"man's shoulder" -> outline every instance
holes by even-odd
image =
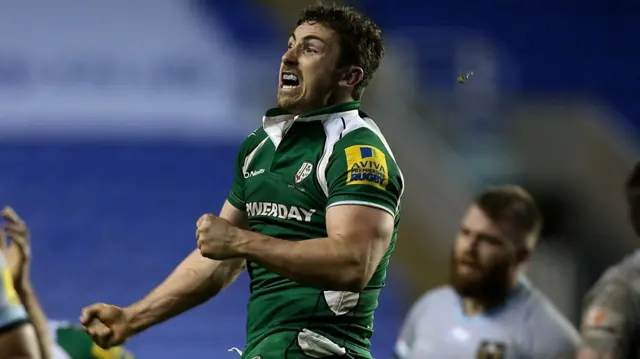
[[[637,251],[627,256],[615,264],[608,268],[598,280],[594,286],[614,284],[625,285],[636,279],[640,279],[640,251]]]
[[[552,359],[573,357],[580,344],[580,336],[577,330],[573,326],[560,312],[551,302],[546,299],[540,302],[536,309],[530,313],[528,324],[523,334],[525,343],[528,343],[527,348],[528,352],[537,357],[544,357]]]
[[[529,325],[526,327],[530,331],[534,331],[539,334],[540,331],[544,332],[546,337],[555,337],[559,342],[577,343],[579,339],[579,335],[576,329],[546,295],[539,291],[534,289],[528,301],[527,316]]]
[[[260,126],[250,133],[243,141],[240,147],[240,152],[243,153],[252,151],[254,149],[269,136],[265,131],[262,126]]]
[[[336,135],[338,136],[338,143],[347,143],[360,142],[360,144],[377,145],[383,145],[385,141],[382,132],[375,122],[369,117],[360,112],[359,114],[352,114],[339,118],[328,121],[325,124],[326,131],[329,136]]]
[[[453,300],[457,300],[458,296],[454,289],[449,285],[443,285],[432,289],[426,292],[423,296],[432,300],[441,299]]]
[[[268,136],[265,130],[264,130],[263,126],[260,126],[254,130],[250,133],[247,136],[244,141],[245,142],[253,142],[257,141],[259,142],[261,141]]]
[[[624,296],[629,297],[634,295],[634,293],[639,291],[632,284],[637,282],[640,278],[640,252],[635,252],[605,270],[605,271],[587,293],[584,298],[586,306],[600,297],[617,297]]]
[[[439,308],[448,307],[452,307],[458,303],[458,296],[452,287],[448,285],[432,288],[426,292],[420,297],[416,303],[416,306],[420,306],[424,308],[424,309],[437,307]]]
[[[379,128],[370,118],[354,114],[333,120],[331,124],[325,124],[325,131],[328,138],[333,138],[334,143],[333,146],[334,153],[345,153],[349,156],[357,158],[359,154],[366,154],[370,153],[374,156],[383,157],[385,163],[394,168],[398,167],[395,157],[389,144]]]
[[[640,277],[640,257],[637,251],[606,270],[605,272],[587,293],[584,297],[583,304],[583,318],[582,326],[587,325],[596,318],[603,318],[616,324],[624,322],[623,318],[631,322],[636,322],[640,316],[638,311],[640,300],[640,288],[637,284]]]

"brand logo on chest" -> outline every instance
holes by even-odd
[[[478,350],[476,354],[476,359],[504,359],[506,356],[506,344],[502,342],[482,341]]]
[[[302,222],[311,222],[313,216],[317,209],[308,209],[296,206],[289,206],[281,204],[268,202],[251,202],[247,204],[247,212],[249,217],[260,216],[264,216],[283,219],[291,219]]]
[[[260,169],[258,170],[253,170],[249,172],[245,172],[244,175],[245,178],[248,178],[260,175],[264,173],[265,171],[265,169]]]
[[[300,168],[297,172],[294,179],[296,184],[297,184],[301,182],[311,174],[313,170],[313,164],[309,162],[303,162],[302,166]]]

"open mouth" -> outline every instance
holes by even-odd
[[[297,75],[292,73],[285,72],[281,74],[281,87],[284,89],[292,89],[297,87],[301,84]]]

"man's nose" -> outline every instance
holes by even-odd
[[[283,54],[282,59],[283,64],[287,65],[288,66],[292,66],[297,65],[297,50],[294,46],[293,48],[289,49]]]
[[[468,253],[472,254],[476,252],[478,248],[479,240],[479,238],[475,235],[469,235],[466,242],[464,243],[466,244],[464,248],[465,252]]]

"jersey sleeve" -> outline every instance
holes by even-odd
[[[256,140],[265,136],[264,131],[259,128],[250,134],[242,143],[236,157],[234,164],[234,179],[227,200],[230,203],[236,208],[244,211],[246,210],[245,187],[244,180],[245,182],[245,177],[244,172],[245,162],[253,147],[255,147]]]
[[[410,358],[416,339],[416,334],[417,324],[426,311],[428,299],[428,293],[418,300],[410,309],[406,317],[405,318],[395,344],[393,356],[394,359],[406,359]]]
[[[232,184],[231,189],[226,200],[230,203],[236,208],[242,210],[246,210],[246,204],[244,192],[244,178],[242,170],[242,163],[240,163],[241,153],[240,151],[237,156],[236,160],[234,164],[234,179]]]
[[[394,216],[397,212],[401,195],[403,190],[403,182],[401,173],[390,151],[382,140],[371,130],[363,128],[352,132],[336,143],[327,167],[328,208],[340,205],[362,205],[382,209]]]
[[[598,285],[587,295],[581,325],[582,345],[579,358],[601,357],[614,359],[626,357],[636,329],[637,314],[634,305],[633,294],[627,286],[622,283],[610,282]]]

